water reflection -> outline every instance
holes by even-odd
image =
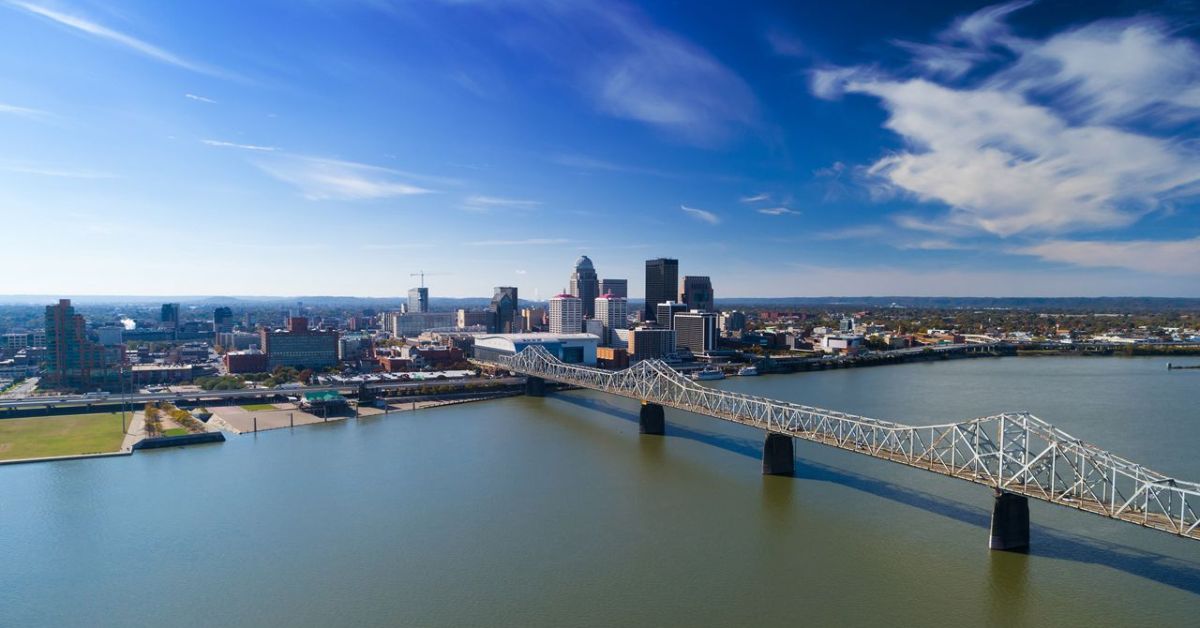
[[[1030,556],[1058,559],[1107,567],[1200,595],[1200,564],[1128,546],[1066,533],[1032,523]],[[772,477],[779,482],[764,482],[764,508],[768,513],[782,507],[783,491],[776,486],[792,486],[793,480],[810,480],[834,483],[987,530],[991,514],[986,510],[881,479],[800,458],[796,460],[794,478]],[[762,440],[708,431],[667,421],[666,436],[691,440],[755,459],[762,457]],[[1012,583],[1024,579],[1029,558],[1020,554],[989,552],[992,556],[992,570],[1001,570],[1003,583],[994,582],[993,586],[1016,586]],[[561,393],[553,399],[636,423],[638,415],[606,400]],[[662,437],[642,438],[643,442],[662,442]],[[980,534],[980,544],[984,542],[985,533]],[[658,454],[662,449],[651,449]]]

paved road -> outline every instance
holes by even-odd
[[[92,403],[118,403],[124,401],[137,405],[152,401],[250,398],[281,395],[291,396],[314,392],[357,392],[360,384],[334,384],[282,389],[252,389],[217,391],[142,393],[127,395],[112,395],[103,398],[80,395],[66,395],[0,400],[0,408],[40,407]],[[399,390],[417,388],[428,385],[445,385],[457,387],[465,387],[472,384],[487,383],[510,385],[522,383],[525,377],[507,377],[494,379],[474,378],[397,382],[372,382],[365,385],[372,390]]]

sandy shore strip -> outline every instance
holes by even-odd
[[[318,423],[338,421],[355,418],[354,408],[350,407],[335,414],[331,413],[327,418],[300,409],[293,403],[280,403],[272,410],[248,410],[239,406],[214,406],[207,409],[214,414],[208,421],[210,429],[214,428],[238,434],[253,433],[256,426],[258,431],[262,431],[308,425]],[[463,399],[407,401],[400,401],[389,403],[386,409],[369,406],[359,408],[359,416],[366,417],[453,405],[510,396],[517,393],[500,393],[492,396]]]

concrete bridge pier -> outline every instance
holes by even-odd
[[[1023,496],[997,490],[991,521],[989,548],[993,550],[1023,552],[1028,550],[1030,537],[1028,499]]]
[[[533,397],[544,397],[546,389],[546,381],[538,377],[530,376],[526,378],[525,391],[525,395]]]
[[[640,409],[639,420],[639,430],[641,434],[662,435],[665,433],[665,417],[664,408],[660,405],[652,403],[643,402]]]
[[[789,435],[768,432],[764,443],[762,463],[762,475],[781,475],[790,476],[794,474],[794,456],[793,439]]]

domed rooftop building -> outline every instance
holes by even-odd
[[[593,263],[586,255],[581,255],[575,264],[575,269],[570,278],[569,293],[573,296],[580,298],[583,306],[583,315],[585,319],[594,317],[594,301],[599,294],[599,282],[598,275],[594,268]]]

